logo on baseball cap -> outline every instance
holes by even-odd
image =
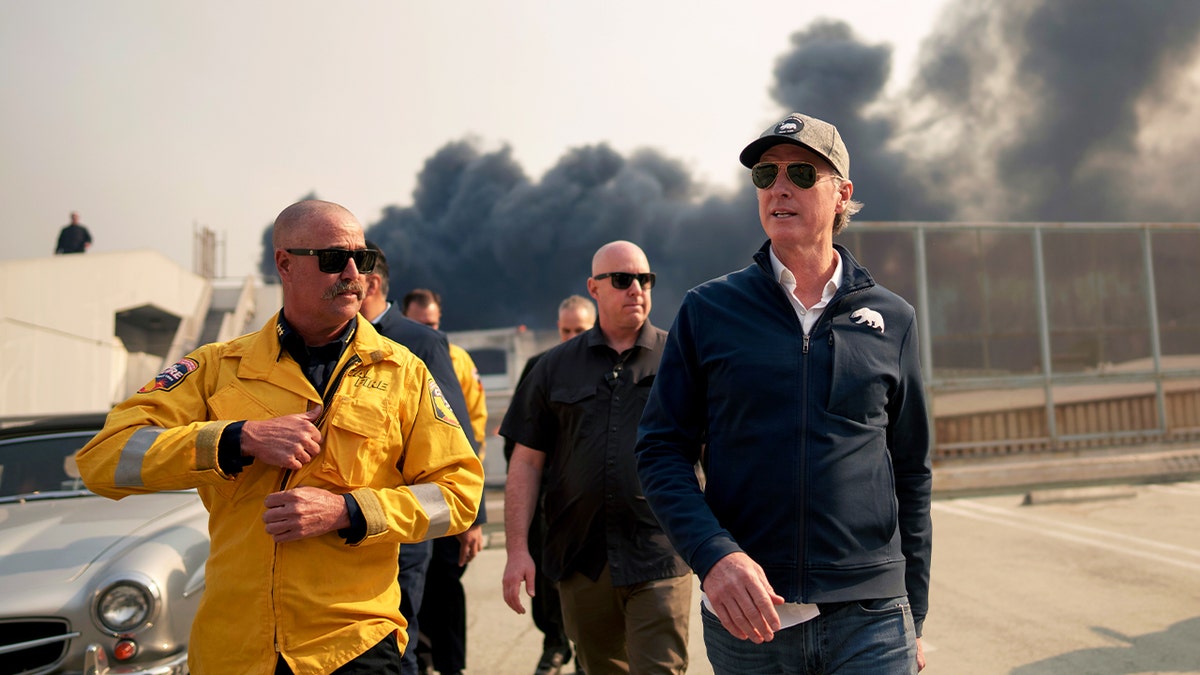
[[[748,168],[752,168],[769,148],[784,143],[805,147],[826,159],[838,174],[844,178],[849,178],[849,158],[848,151],[838,131],[834,125],[801,113],[793,112],[784,119],[765,130],[759,138],[749,144],[740,154],[739,158],[741,163]]]

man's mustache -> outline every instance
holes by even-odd
[[[356,294],[359,300],[362,300],[365,295],[365,289],[362,283],[355,281],[340,280],[333,286],[328,289],[323,296],[323,299],[332,300],[337,296],[347,292],[352,292]]]

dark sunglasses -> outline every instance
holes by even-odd
[[[640,273],[613,272],[597,274],[592,278],[599,280],[610,278],[613,288],[620,290],[624,290],[629,288],[634,280],[637,280],[643,290],[648,290],[652,288],[656,280],[656,276],[654,272]]]
[[[786,163],[786,173],[790,181],[800,189],[811,189],[821,177],[837,177],[831,173],[824,176],[819,176],[816,167],[812,164],[803,162]],[[751,175],[753,184],[760,189],[767,189],[773,185],[779,173],[780,165],[768,162],[762,162],[752,166]]]
[[[358,271],[362,273],[369,273],[375,268],[378,252],[372,249],[349,250],[345,249],[310,249],[290,248],[284,250],[292,255],[313,256],[318,257],[318,266],[321,273],[340,274],[345,268],[349,259],[353,258]]]

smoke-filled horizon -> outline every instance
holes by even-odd
[[[898,97],[884,91],[891,73],[891,47],[864,43],[845,22],[818,21],[792,35],[790,49],[777,60],[772,91],[781,117],[799,110],[837,125],[850,151],[855,198],[865,203],[859,221],[1193,221],[1200,218],[1193,195],[1200,192],[1200,177],[1187,166],[1200,146],[1196,109],[1200,96],[1200,4],[1190,0],[1042,0],[992,1],[963,0],[949,5],[922,47],[918,72]],[[507,147],[484,152],[473,139],[451,140],[424,163],[409,206],[391,206],[366,232],[389,257],[393,300],[419,286],[442,294],[444,331],[514,326],[551,327],[561,298],[584,291],[593,252],[606,242],[624,238],[642,246],[658,276],[651,322],[667,328],[687,288],[745,266],[764,239],[749,181],[731,193],[715,193],[695,181],[681,162],[648,148],[624,157],[604,143],[569,149],[541,179],[530,179]],[[263,260],[264,275],[274,276],[268,245]],[[747,143],[762,130],[747,122]]]

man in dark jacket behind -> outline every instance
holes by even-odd
[[[367,248],[377,252],[375,268],[366,275],[366,288],[360,311],[376,328],[380,334],[406,347],[426,364],[457,419],[469,420],[466,401],[452,364],[446,336],[435,329],[407,318],[387,300],[390,285],[388,261],[381,248],[373,242],[366,241]],[[417,637],[420,630],[418,616],[423,602],[426,577],[434,554],[434,539],[401,546],[399,561],[399,582],[401,590],[400,611],[408,623],[409,642],[402,657],[401,675],[415,675],[420,671],[417,656]],[[482,548],[482,525],[487,522],[485,500],[481,500],[477,517],[471,528],[456,537],[455,555],[461,567],[475,558]],[[477,456],[480,452],[471,433],[465,433]]]
[[[833,238],[862,206],[852,199],[848,151],[834,125],[796,112],[768,129],[740,153],[757,189],[760,221],[769,238],[748,267],[689,290],[672,327],[639,430],[637,465],[645,496],[675,546],[702,581],[702,615],[707,653],[716,673],[843,672],[914,673],[925,665],[919,636],[927,608],[931,546],[929,433],[913,307],[883,287]],[[702,456],[707,481],[702,492],[692,466]]]

